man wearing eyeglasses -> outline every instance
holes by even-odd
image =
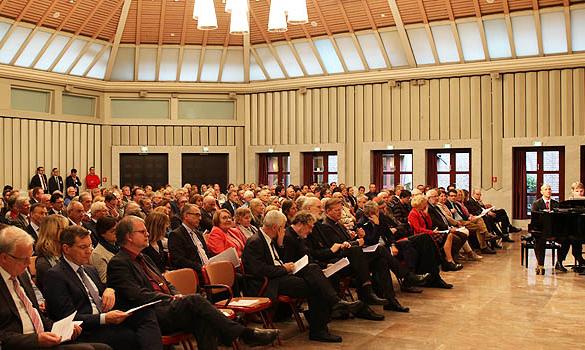
[[[44,288],[49,315],[56,319],[64,318],[77,310],[75,320],[82,321],[85,331],[80,339],[86,341],[94,341],[106,343],[116,349],[162,349],[161,336],[155,316],[151,309],[144,309],[132,314],[113,309],[116,299],[114,290],[103,285],[95,268],[89,264],[90,259],[93,248],[89,231],[79,226],[69,226],[60,234],[60,241],[63,255],[59,263],[48,271],[44,279]]]
[[[96,349],[103,350],[111,348],[104,344],[86,344],[69,342],[68,344],[61,344],[61,337],[56,334],[46,331],[52,327],[52,321],[39,312],[39,306],[33,290],[32,283],[29,276],[25,271],[30,262],[33,251],[33,239],[24,231],[16,227],[11,226],[0,230],[0,295],[0,340],[3,349],[38,349],[50,347],[54,349]],[[73,338],[77,339],[81,332],[81,326],[74,326]]]

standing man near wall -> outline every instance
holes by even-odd
[[[66,181],[66,186],[67,188],[71,187],[75,188],[75,196],[79,195],[80,188],[82,184],[81,181],[77,175],[77,169],[73,168],[72,168],[69,176],[67,176]]]
[[[96,188],[101,184],[101,181],[99,177],[95,172],[95,168],[96,167],[92,166],[89,169],[89,174],[85,177],[86,188],[89,190]]]

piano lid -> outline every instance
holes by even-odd
[[[560,202],[559,205],[559,209],[575,209],[580,211],[583,210],[585,211],[585,198],[581,197],[583,198],[574,198]]]

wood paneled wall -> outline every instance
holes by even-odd
[[[474,76],[400,82],[393,86],[389,83],[309,89],[304,93],[297,91],[287,91],[250,94],[244,99],[246,111],[246,131],[250,146],[309,145],[340,143],[345,144],[346,158],[345,181],[350,184],[364,177],[356,175],[367,170],[355,165],[362,164],[362,148],[371,143],[387,143],[409,141],[418,146],[429,140],[481,140],[481,187],[501,189],[501,181],[492,184],[492,177],[502,178],[502,139],[507,138],[538,138],[585,135],[585,69],[573,69]]]

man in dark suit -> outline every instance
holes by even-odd
[[[213,226],[212,220],[214,214],[217,209],[215,197],[211,196],[206,196],[203,200],[201,211],[200,229],[204,232],[209,233]]]
[[[80,340],[106,343],[116,349],[128,349],[132,348],[149,349],[162,349],[161,335],[154,312],[148,309],[137,312],[130,315],[123,311],[113,309],[116,299],[114,290],[103,285],[95,268],[89,264],[92,250],[91,239],[87,230],[79,226],[69,226],[60,234],[60,241],[63,255],[60,261],[46,273],[44,280],[44,288],[48,314],[55,319],[61,319],[76,311],[75,320],[82,321],[85,332],[80,336]]]
[[[349,305],[355,308],[356,313],[360,306],[360,304],[341,302],[333,289],[323,274],[319,266],[315,264],[309,264],[295,274],[293,274],[295,260],[290,261],[299,255],[292,251],[293,247],[287,251],[284,241],[286,221],[286,216],[278,211],[270,211],[266,216],[263,226],[260,231],[248,240],[242,255],[242,259],[246,272],[259,278],[268,277],[268,285],[263,294],[274,301],[278,295],[285,295],[298,298],[307,298],[309,306],[308,317],[310,328],[309,339],[317,341],[330,342],[342,342],[341,337],[328,333],[327,324],[331,308],[348,309]],[[257,295],[260,284],[254,284],[249,292],[253,295]],[[288,261],[281,260],[278,251],[284,253]]]
[[[31,179],[29,185],[29,189],[31,189],[35,187],[39,187],[46,191],[48,190],[48,185],[47,178],[44,172],[44,167],[38,167],[36,171],[36,173]]]
[[[186,203],[181,210],[182,224],[176,229],[171,232],[169,236],[168,245],[171,265],[174,269],[185,268],[190,268],[196,270],[201,282],[203,277],[201,270],[203,265],[207,264],[210,254],[203,236],[199,230],[199,226],[201,218],[201,211],[197,205]]]
[[[39,307],[29,274],[25,272],[33,253],[33,240],[28,234],[16,227],[6,227],[0,231],[0,274],[2,278],[0,278],[0,342],[3,349],[12,350],[51,348],[60,350],[87,349],[111,349],[105,344],[89,344],[75,343],[61,344],[61,336],[44,330],[51,329],[53,322],[39,311]],[[81,332],[81,327],[75,325],[74,329],[73,338],[77,339]]]
[[[30,201],[28,197],[22,196],[17,197],[11,210],[14,218],[10,220],[12,225],[17,226],[25,231],[30,222],[29,218],[30,208]]]
[[[38,238],[39,231],[41,222],[48,214],[47,208],[44,204],[36,203],[31,206],[30,211],[30,223],[27,227],[26,230],[36,242]]]
[[[60,191],[58,192],[64,193],[64,183],[62,178],[59,173],[60,173],[58,168],[53,168],[52,171],[51,176],[48,181],[48,194],[52,194],[56,191]]]
[[[97,228],[96,226],[99,219],[108,215],[108,210],[107,205],[103,202],[96,202],[91,204],[90,210],[91,214],[91,218],[87,221],[82,223],[83,227],[90,231],[91,235],[92,244],[94,247],[97,246],[98,240]]]
[[[248,345],[267,345],[274,341],[278,334],[278,330],[269,329],[265,330],[247,328],[240,324],[228,319],[202,296],[198,294],[184,295],[179,294],[173,285],[167,281],[154,264],[151,259],[140,252],[149,245],[149,235],[143,220],[134,216],[127,216],[118,223],[116,230],[117,241],[122,248],[109,262],[107,270],[108,285],[116,290],[118,306],[125,309],[139,306],[153,301],[162,300],[153,307],[159,326],[163,334],[168,334],[178,332],[188,332],[193,334],[197,341],[197,347],[202,350],[217,349],[218,339],[224,344],[230,344],[238,337]]]
[[[545,272],[544,266],[546,245],[546,239],[536,232],[541,229],[541,223],[536,221],[536,214],[531,216],[531,225],[533,229],[532,233],[535,239],[535,253],[537,260],[536,274],[544,274]],[[542,196],[533,203],[531,209],[531,213],[540,212],[549,212],[559,207],[559,202],[551,198],[552,191],[551,186],[547,184],[543,184],[541,187],[541,192]],[[567,241],[563,241],[559,252],[558,259],[555,265],[555,270],[562,272],[567,272],[567,269],[563,266],[562,262],[566,257],[571,243]]]
[[[237,208],[239,208],[238,199],[238,195],[236,190],[230,190],[228,193],[227,198],[228,200],[222,205],[221,209],[226,209],[231,213],[232,217],[233,217]]]
[[[30,200],[31,204],[37,203],[41,203],[45,192],[42,188],[37,186],[38,187],[34,187],[31,191],[31,198]]]
[[[76,195],[79,195],[81,185],[82,185],[80,178],[77,175],[77,171],[74,167],[71,171],[69,176],[67,176],[66,181],[66,186],[67,188],[72,187],[74,187],[76,191]]]
[[[57,193],[53,193],[50,198],[49,202],[50,204],[50,208],[48,212],[49,215],[57,214],[59,215],[66,216],[66,211],[64,208],[64,198],[62,194]]]
[[[515,242],[510,238],[509,233],[519,232],[522,230],[511,225],[507,212],[503,209],[494,209],[483,216],[484,221],[489,231],[501,237],[503,242]],[[492,205],[483,203],[482,199],[482,194],[480,189],[473,189],[470,197],[465,205],[471,214],[476,215],[481,214],[482,210],[487,208],[491,208]],[[501,230],[496,226],[497,222],[501,224]]]
[[[401,224],[405,224],[408,225],[408,215],[412,209],[410,205],[411,194],[410,190],[402,189],[399,195],[392,197],[392,201],[390,207],[391,207],[391,211],[396,221],[397,221]]]

